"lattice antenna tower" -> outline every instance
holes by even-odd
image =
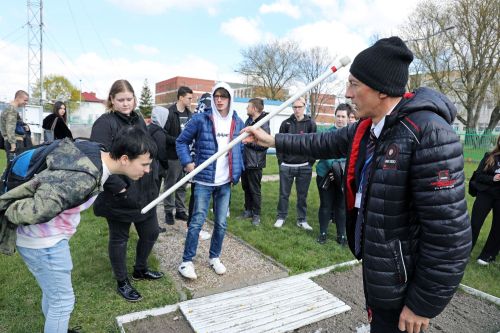
[[[28,28],[28,91],[31,97],[32,96],[35,83],[40,81],[39,89],[40,105],[43,105],[44,95],[42,80],[43,80],[43,42],[42,38],[43,34],[43,10],[42,12],[43,7],[42,0],[37,1],[33,0],[27,0]]]

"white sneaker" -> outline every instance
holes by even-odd
[[[209,232],[202,230],[200,230],[199,237],[200,240],[207,240],[211,238],[211,234]]]
[[[230,216],[230,210],[228,209],[226,217],[229,218]]]
[[[197,275],[196,275],[194,266],[192,262],[190,261],[188,262],[182,262],[178,269],[179,272],[183,277],[194,280],[197,279]]]
[[[220,258],[213,258],[209,260],[210,267],[211,266],[217,274],[221,275],[225,273],[226,272],[226,268],[222,263],[220,260]]]
[[[482,266],[488,266],[489,264],[489,262],[482,259],[477,259],[477,263]]]
[[[275,223],[274,226],[274,227],[279,228],[281,228],[283,225],[285,221],[284,219],[278,218]]]
[[[297,222],[297,225],[298,227],[308,231],[310,231],[314,229],[305,221],[303,222]]]

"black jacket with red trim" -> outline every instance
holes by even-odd
[[[418,315],[430,318],[437,316],[451,299],[463,276],[471,248],[471,232],[465,198],[462,144],[451,126],[456,114],[456,108],[444,95],[427,88],[420,88],[413,94],[407,94],[385,120],[384,127],[377,141],[366,195],[362,253],[364,286],[367,306],[376,309],[401,309],[405,304]],[[354,254],[354,228],[358,209],[354,207],[355,195],[358,188],[371,124],[370,118],[336,131],[302,135],[276,134],[276,150],[284,154],[300,154],[322,159],[347,157],[345,182],[347,218],[347,234],[350,248]]]

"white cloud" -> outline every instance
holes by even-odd
[[[296,19],[300,18],[301,14],[299,7],[291,4],[289,0],[279,0],[271,4],[264,4],[259,8],[259,12],[262,14],[277,13],[281,13]]]
[[[126,79],[130,81],[139,97],[145,78],[148,79],[152,92],[155,92],[154,83],[176,76],[182,76],[220,80],[233,80],[236,75],[232,72],[225,72],[218,65],[196,55],[186,55],[178,60],[169,58],[158,61],[149,61],[143,60],[135,61],[125,58],[105,58],[93,52],[82,54],[74,59],[70,60],[61,55],[50,51],[44,53],[44,73],[62,75],[68,78],[78,89],[82,79],[82,91],[94,91],[100,99],[106,99],[110,87],[116,79]],[[27,72],[26,59],[18,55],[27,55],[26,48],[6,43],[0,40],[0,63],[8,63],[10,66],[3,66],[0,71],[3,82],[0,86],[0,100],[7,101],[12,100],[15,92],[20,89],[27,89]]]
[[[150,46],[142,44],[135,44],[137,45],[133,45],[133,49],[137,52],[143,55],[155,55],[160,53],[159,49],[158,49],[155,47]]]
[[[368,40],[371,35],[378,34],[382,37],[397,34],[397,27],[407,21],[408,16],[416,7],[419,2],[412,0],[353,0],[342,2],[338,1],[320,0],[313,0],[312,3],[316,8],[309,7],[309,12],[319,14],[329,21],[334,20],[345,25]]]
[[[110,2],[118,6],[134,13],[138,13],[150,15],[156,15],[163,14],[167,10],[172,8],[190,10],[197,8],[206,8],[210,14],[215,13],[214,9],[217,4],[225,0],[143,0],[139,1],[135,0],[107,0]]]
[[[236,17],[222,23],[220,28],[221,32],[235,39],[239,43],[245,45],[254,44],[260,42],[264,35],[260,30],[259,27],[259,21],[256,19],[251,19],[243,17]]]
[[[301,26],[294,29],[288,33],[287,38],[293,39],[299,42],[302,49],[309,49],[317,46],[329,48],[328,49],[332,55],[340,56],[347,55],[351,57],[351,59],[358,53],[367,46],[367,45],[363,37],[349,30],[349,27],[336,21],[328,21],[325,20]]]

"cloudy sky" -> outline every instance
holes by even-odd
[[[78,89],[81,83],[82,91],[95,91],[100,98],[105,98],[113,81],[122,78],[129,79],[138,94],[146,77],[154,93],[154,83],[175,76],[185,76],[237,82],[245,81],[234,70],[241,61],[241,50],[251,45],[273,39],[295,39],[305,48],[320,46],[328,47],[332,55],[353,57],[370,43],[372,35],[386,36],[394,34],[415,7],[417,1],[403,0],[267,0],[261,1],[215,0],[43,0],[44,26],[43,40],[44,74],[65,75]],[[1,0],[0,8],[0,100],[11,100],[16,90],[27,89],[28,77],[28,37],[26,1]]]

